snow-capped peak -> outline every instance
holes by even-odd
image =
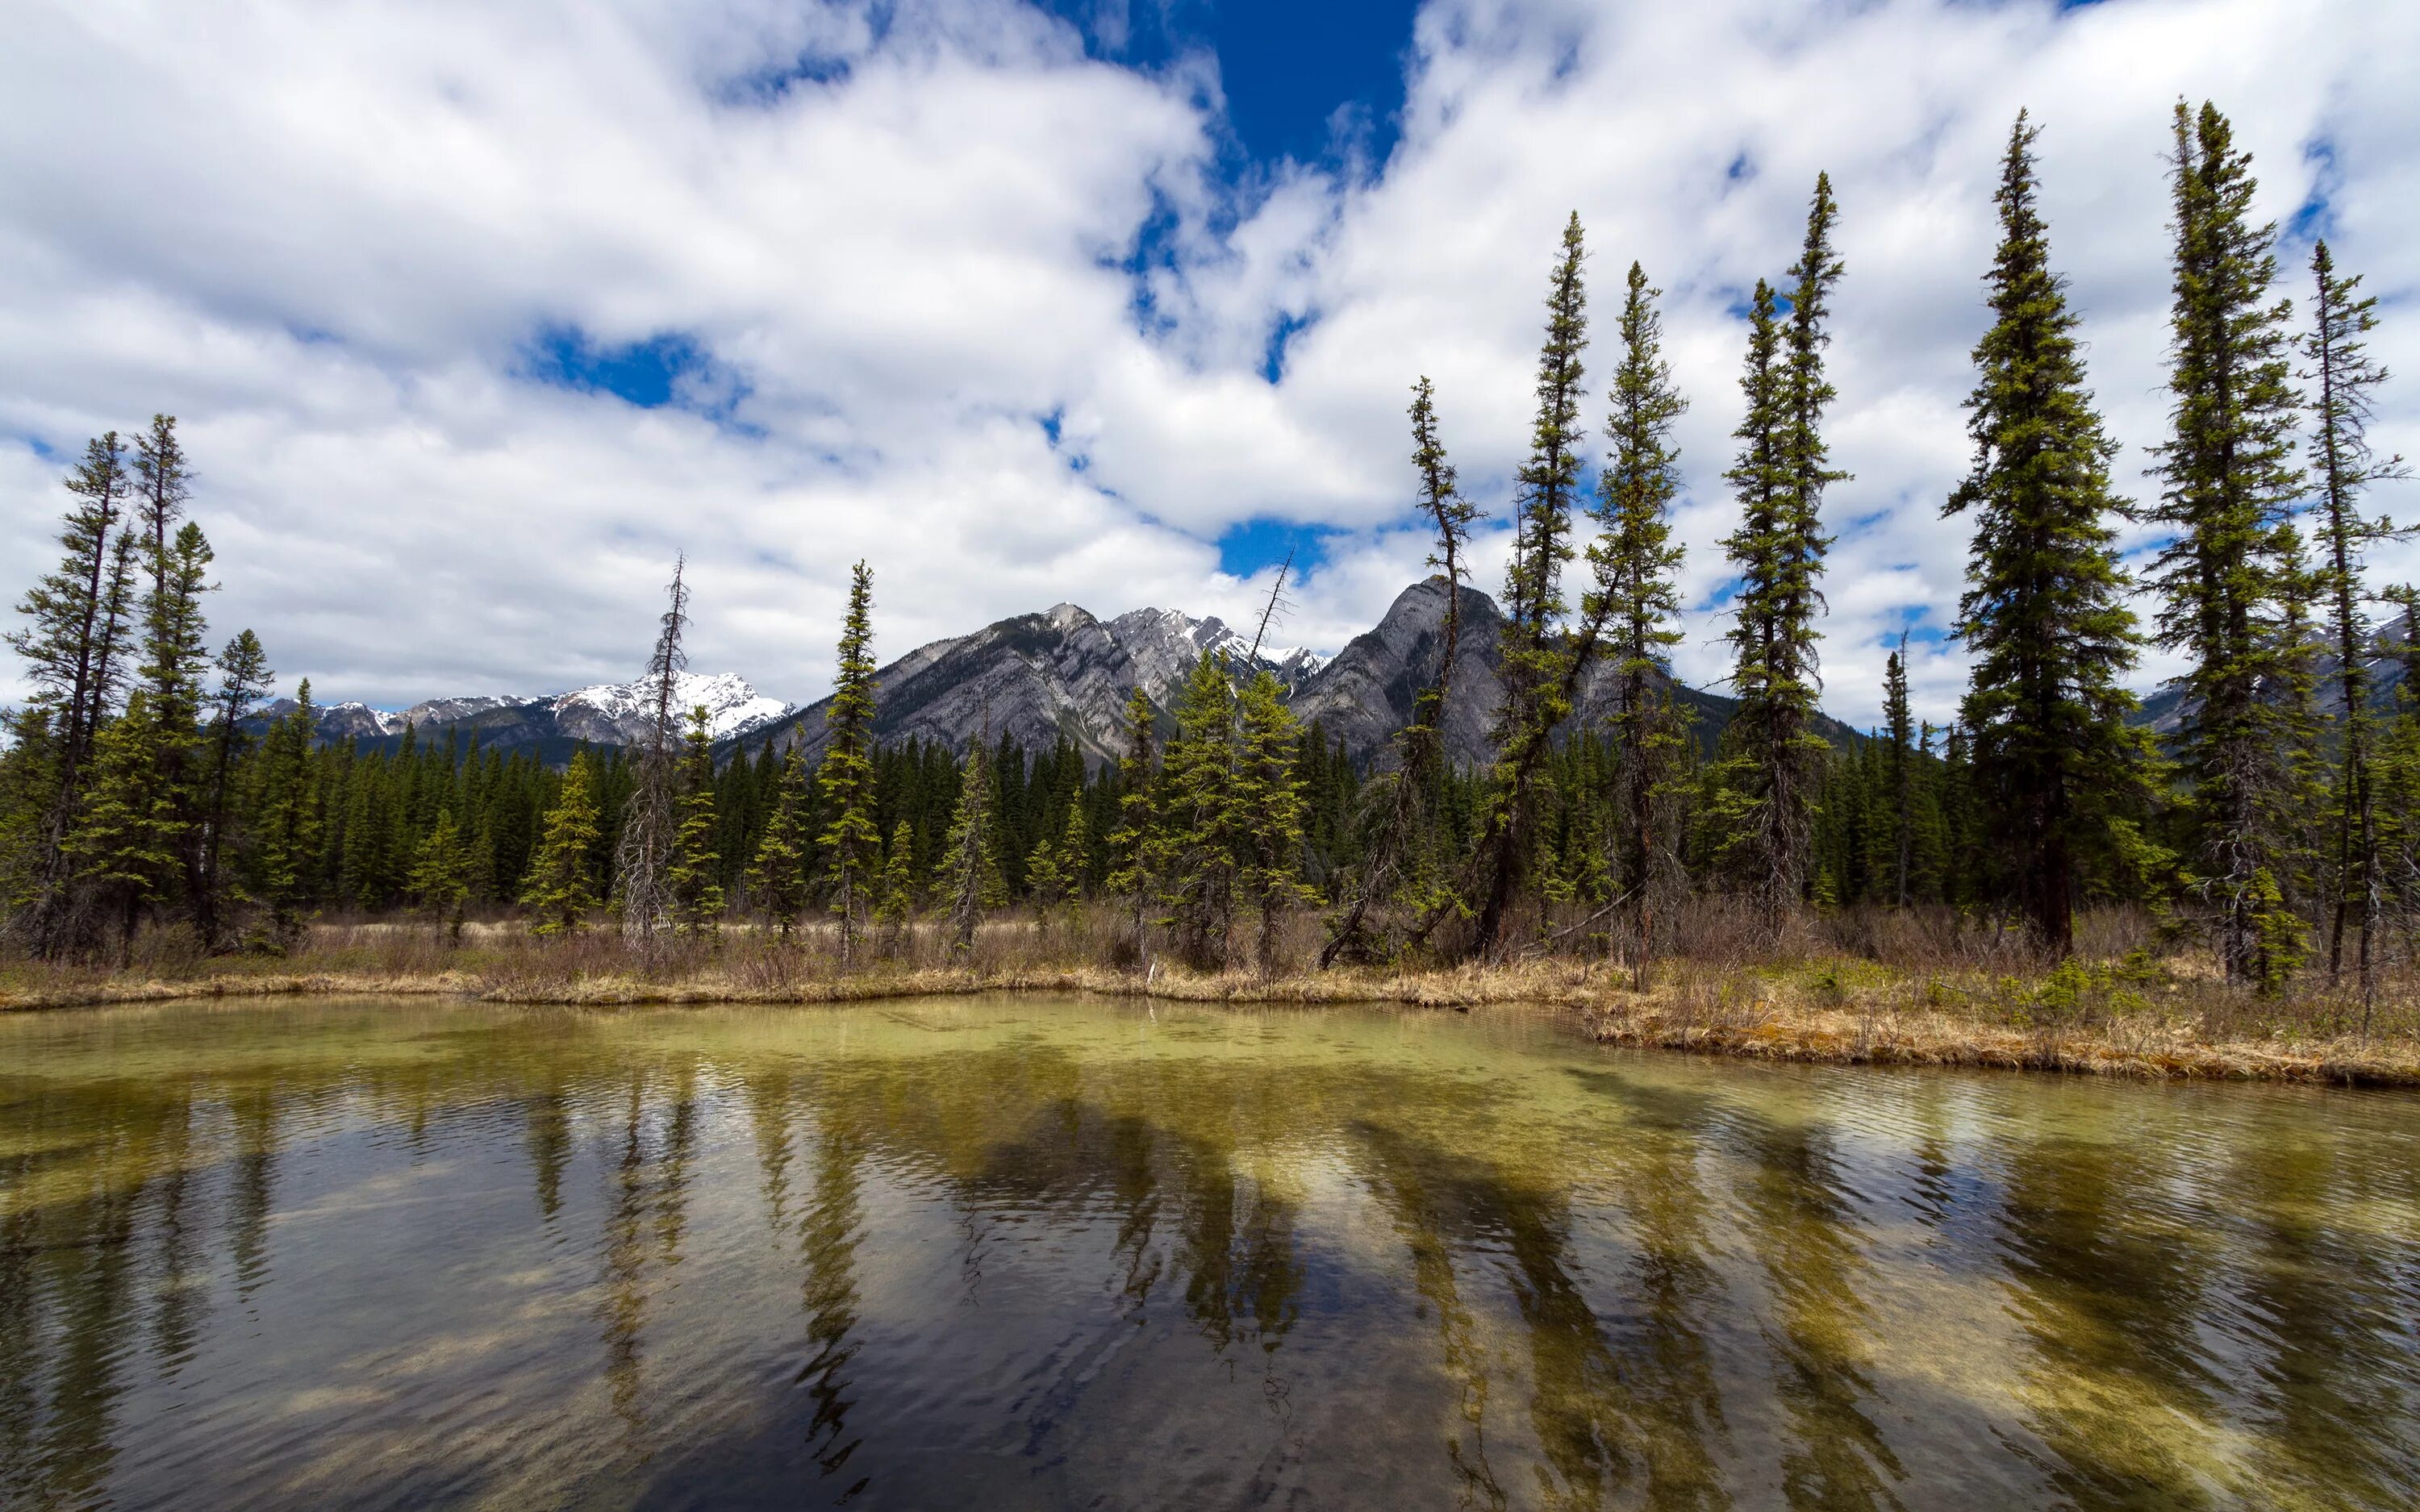
[[[752,729],[792,712],[793,705],[758,694],[748,682],[735,673],[706,674],[684,672],[675,676],[672,701],[676,717],[685,725],[690,709],[702,705],[706,709],[708,732],[715,740]],[[644,678],[624,684],[593,686],[566,693],[551,702],[556,715],[585,708],[614,723],[642,717],[649,711],[655,690],[651,680]]]

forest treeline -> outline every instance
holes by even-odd
[[[2372,615],[2414,594],[2366,581],[2364,553],[2397,529],[2366,512],[2367,489],[2406,471],[2368,447],[2376,302],[2316,244],[2299,318],[2226,117],[2178,103],[2173,138],[2169,434],[2156,446],[2158,498],[2123,499],[2040,205],[2030,121],[2014,123],[1994,199],[2000,230],[1967,409],[1974,465],[1943,506],[1972,525],[1972,558],[1953,632],[1975,657],[1958,720],[1939,732],[1910,717],[1902,647],[1888,658],[1883,729],[1836,745],[1818,729],[1826,489],[1846,479],[1825,439],[1839,206],[1819,175],[1797,260],[1749,298],[1727,539],[1734,716],[1703,732],[1673,693],[1668,652],[1679,638],[1676,422],[1688,406],[1663,354],[1658,292],[1635,262],[1621,284],[1601,421],[1586,380],[1591,342],[1584,227],[1572,216],[1550,272],[1529,452],[1516,478],[1489,759],[1459,766],[1442,751],[1461,597],[1446,594],[1439,658],[1388,752],[1360,768],[1321,727],[1298,728],[1272,677],[1205,656],[1162,708],[1136,690],[1122,761],[1091,772],[1076,748],[876,746],[871,571],[855,567],[823,747],[716,755],[700,712],[673,705],[690,601],[676,569],[650,662],[651,735],[631,748],[582,750],[566,767],[408,733],[399,749],[315,744],[309,688],[262,729],[273,672],[251,630],[208,653],[202,610],[209,563],[173,419],[93,440],[71,476],[60,566],[27,594],[11,642],[34,688],[0,763],[0,877],[13,945],[45,959],[125,953],[144,928],[180,929],[200,951],[282,948],[319,910],[518,908],[541,932],[613,922],[637,949],[739,919],[834,943],[843,964],[892,949],[919,919],[964,943],[991,910],[1114,903],[1129,961],[1164,951],[1214,969],[1271,954],[1282,917],[1323,909],[1326,963],[1483,959],[1544,949],[1656,958],[1692,898],[1735,897],[1776,931],[1808,908],[1946,905],[2059,956],[2085,905],[2134,901],[2212,940],[2228,979],[2273,994],[2317,964],[2371,995],[2390,954],[2406,961],[2420,906],[2420,681],[2381,698],[2373,665],[2420,650],[2381,638]],[[1458,587],[1481,512],[1460,490],[1426,378],[1410,404],[1416,495],[1435,533],[1431,566]],[[2148,643],[2182,655],[2179,729],[2155,741],[2125,684]],[[2166,541],[2138,581],[2115,548],[2123,521],[2154,524]],[[1575,717],[1583,680],[1611,680],[1610,713]]]

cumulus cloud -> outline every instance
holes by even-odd
[[[2218,100],[2253,150],[2294,293],[2313,233],[2390,300],[2381,355],[2409,372],[2420,178],[2420,22],[2390,0],[1962,4],[1604,6],[1431,0],[1415,19],[1399,136],[1384,162],[1233,163],[1215,58],[1121,66],[1120,6],[1099,6],[1093,31],[1003,0],[816,5],[753,0],[196,8],[113,0],[21,6],[0,75],[0,589],[17,594],[49,557],[59,471],[88,434],[176,411],[202,473],[196,509],[221,552],[216,623],[259,628],[280,668],[333,694],[396,703],[441,692],[549,691],[635,669],[672,554],[689,552],[700,604],[695,660],[798,700],[822,691],[848,563],[875,564],[883,653],[1065,598],[1108,614],[1149,604],[1244,617],[1268,577],[1221,572],[1218,537],[1253,518],[1329,529],[1283,639],[1333,648],[1373,622],[1426,552],[1407,519],[1406,386],[1430,374],[1464,478],[1500,515],[1526,435],[1544,274],[1565,212],[1587,223],[1601,332],[1632,257],[1664,288],[1674,365],[1689,393],[1685,676],[1721,677],[1724,495],[1745,289],[1791,263],[1816,170],[1830,170],[1842,204],[1836,455],[1826,705],[1857,723],[1873,718],[1885,642],[1912,626],[1921,711],[1947,718],[1965,673],[1946,628],[1960,593],[1964,527],[1937,509],[1966,459],[1961,422],[1996,155],[2020,104],[2043,124],[2044,203],[2130,477],[2162,434],[2166,113],[2178,96]],[[659,364],[674,403],[644,408],[582,378],[582,363],[628,351]],[[2420,389],[2387,392],[2379,438],[2420,452]]]

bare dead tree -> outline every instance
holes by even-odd
[[[669,872],[675,842],[675,752],[679,737],[676,698],[677,679],[687,664],[682,640],[688,619],[684,557],[678,557],[644,681],[648,726],[636,764],[636,780],[627,805],[616,857],[616,889],[625,940],[650,955],[672,923]]]

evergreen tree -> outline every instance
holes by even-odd
[[[1685,553],[1670,541],[1669,511],[1682,481],[1671,432],[1688,407],[1662,353],[1658,291],[1635,261],[1629,270],[1620,323],[1621,357],[1616,371],[1606,431],[1613,447],[1599,479],[1600,540],[1589,550],[1602,601],[1592,615],[1609,623],[1619,692],[1613,721],[1622,764],[1618,887],[1628,899],[1639,955],[1640,983],[1682,881],[1673,810],[1687,726],[1671,697],[1668,648],[1681,640],[1677,572]]]
[[[914,835],[910,825],[903,819],[894,825],[882,873],[880,895],[873,917],[883,927],[885,950],[895,955],[905,943],[915,913]]]
[[[1886,781],[1891,808],[1892,898],[1896,906],[1905,908],[1913,902],[1912,874],[1916,836],[1914,730],[1905,669],[1906,636],[1903,632],[1899,645],[1886,659],[1885,708],[1888,739]]]
[[[1110,896],[1125,901],[1130,912],[1131,942],[1138,958],[1145,951],[1150,903],[1160,891],[1151,867],[1156,821],[1155,808],[1156,755],[1154,731],[1156,713],[1148,695],[1139,686],[1131,691],[1125,710],[1127,738],[1119,764],[1118,823],[1109,835],[1110,869],[1105,884]]]
[[[796,921],[806,905],[807,839],[805,810],[809,801],[807,770],[802,751],[794,743],[781,766],[774,805],[758,842],[747,877],[752,902],[773,922],[779,937],[786,941]]]
[[[2256,183],[2226,117],[2206,102],[2196,116],[2180,100],[2175,113],[2174,195],[2176,228],[2170,388],[2172,437],[2159,448],[2163,496],[2151,517],[2175,532],[2157,559],[2154,580],[2164,598],[2158,625],[2160,642],[2189,656],[2177,755],[2192,788],[2200,853],[2218,909],[2221,954],[2229,980],[2253,980],[2288,954],[2266,944],[2284,925],[2261,917],[2281,895],[2274,871],[2284,850],[2279,800],[2290,790],[2277,702],[2265,692],[2282,673],[2278,620],[2286,576],[2281,528],[2302,480],[2292,461],[2297,400],[2290,379],[2287,325],[2291,303],[2273,299],[2274,225],[2250,219]]]
[[[707,709],[703,704],[692,706],[681,766],[675,844],[667,880],[674,927],[686,934],[714,933],[724,907],[717,834],[714,773]]]
[[[565,777],[554,804],[545,814],[542,839],[520,900],[535,918],[531,933],[541,934],[576,931],[597,903],[592,872],[592,856],[600,842],[597,768],[591,753],[584,748],[577,753]]]
[[[2373,392],[2389,375],[2366,354],[2366,337],[2377,327],[2376,298],[2359,295],[2361,277],[2339,274],[2324,239],[2315,245],[2311,266],[2316,283],[2313,327],[2304,339],[2304,378],[2315,385],[2313,424],[2307,458],[2320,486],[2318,512],[2321,583],[2335,658],[2344,727],[2335,796],[2335,903],[2330,924],[2329,970],[2332,979],[2340,976],[2348,914],[2357,918],[2357,969],[2366,1035],[2377,991],[2376,962],[2383,891],[2373,763],[2377,735],[2368,668],[2369,638],[2363,571],[2367,548],[2397,533],[2390,520],[2364,516],[2360,497],[2375,482],[2409,476],[2399,456],[2378,457],[2366,440]]]
[[[458,943],[471,889],[472,860],[452,810],[440,810],[436,822],[417,847],[409,887],[413,899],[433,917],[445,924],[449,939]]]
[[[178,872],[178,843],[181,832],[172,795],[157,778],[168,740],[147,689],[137,688],[123,714],[103,726],[95,743],[88,791],[66,846],[79,881],[91,887],[119,926],[121,967],[131,962],[133,941],[143,914],[169,895]]]
[[[1182,687],[1174,711],[1178,731],[1168,748],[1161,779],[1161,826],[1157,832],[1151,870],[1160,882],[1180,957],[1198,969],[1220,969],[1227,963],[1237,889],[1234,783],[1237,754],[1233,694],[1225,670],[1205,651]]]
[[[993,784],[986,743],[972,741],[960,774],[959,796],[945,843],[942,880],[944,893],[950,899],[954,951],[970,950],[983,912],[1005,901],[1005,892],[997,863],[994,840]]]
[[[230,640],[218,658],[219,688],[213,700],[213,716],[209,733],[209,755],[202,799],[200,861],[193,902],[197,933],[206,949],[220,947],[225,887],[223,863],[230,849],[227,843],[236,767],[250,742],[243,726],[254,717],[273,684],[274,672],[268,667],[265,650],[253,631],[246,628]]]
[[[1275,677],[1264,669],[1245,685],[1237,701],[1238,729],[1233,779],[1228,801],[1233,817],[1232,833],[1236,852],[1235,885],[1241,901],[1259,910],[1258,959],[1264,976],[1274,976],[1278,965],[1279,920],[1287,903],[1316,901],[1299,880],[1304,835],[1302,785],[1294,759],[1299,733]]]
[[[871,573],[862,560],[854,565],[844,629],[839,644],[837,683],[827,712],[827,743],[818,772],[818,786],[831,817],[819,841],[826,856],[831,887],[831,909],[839,920],[841,964],[848,965],[860,920],[870,903],[880,857],[881,836],[874,816],[876,794],[873,761],[874,674],[870,622]]]
[[[260,943],[278,949],[290,943],[300,931],[300,911],[314,890],[313,870],[322,837],[316,766],[311,754],[318,715],[307,678],[298,687],[295,707],[272,725],[262,746],[256,798],[247,831],[251,845],[247,868],[254,894],[269,911],[269,933]]]
[[[1587,333],[1583,233],[1575,211],[1563,232],[1561,253],[1550,279],[1546,332],[1538,365],[1536,413],[1529,457],[1518,473],[1514,536],[1499,643],[1498,673],[1505,689],[1495,733],[1497,752],[1484,830],[1478,855],[1482,879],[1473,952],[1492,956],[1502,943],[1510,909],[1526,883],[1535,838],[1538,772],[1557,729],[1570,711],[1572,687],[1587,653],[1561,635],[1563,566],[1575,555],[1568,540],[1579,477],[1580,412]]]
[[[2128,722],[2136,702],[2123,685],[2140,643],[2109,519],[2129,507],[2110,490],[2109,466],[2117,452],[2094,409],[2063,281],[2050,267],[2047,229],[2038,208],[2032,147],[2039,132],[2021,112],[2011,132],[1996,195],[2003,239],[1985,282],[1994,320],[1973,352],[1978,379],[1966,403],[1977,461],[1945,507],[1975,520],[1969,580],[1956,630],[1977,656],[1962,712],[1973,779],[1986,795],[1993,841],[2007,860],[2028,932],[2040,947],[2062,955],[2071,948],[2079,874],[2086,860],[2112,853],[2111,819],[2146,798],[2153,759],[2146,738]]]
[[[1335,920],[1319,960],[1323,970],[1343,958],[1365,963],[1389,953],[1370,927],[1370,910],[1401,896],[1427,919],[1418,932],[1422,938],[1447,917],[1460,911],[1460,897],[1429,853],[1434,833],[1429,802],[1445,768],[1441,724],[1458,655],[1465,546],[1481,511],[1459,492],[1457,475],[1437,433],[1433,384],[1425,375],[1415,383],[1409,410],[1415,445],[1412,460],[1419,477],[1419,501],[1435,532],[1427,565],[1438,569],[1445,588],[1436,671],[1416,693],[1412,719],[1395,735],[1395,765],[1373,781],[1367,795],[1376,817],[1373,833],[1351,887],[1350,901]]]

